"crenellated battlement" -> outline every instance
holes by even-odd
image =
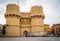
[[[28,12],[21,12],[20,15],[21,13],[21,17],[30,17],[30,13]]]
[[[33,13],[43,13],[43,7],[41,6],[35,6],[31,7],[31,8],[30,12]]]
[[[15,13],[15,14],[19,13],[19,6],[15,4],[8,4],[6,7],[6,13],[11,14]]]
[[[20,7],[18,5],[14,4],[9,4],[6,6],[17,6]]]
[[[41,8],[42,9],[44,7],[37,5],[39,6],[36,5],[31,7],[33,8],[31,9],[36,8]]]
[[[15,4],[8,4],[6,7],[6,14],[17,14],[23,16],[27,15],[25,16],[33,15],[43,15],[43,7],[38,5],[39,6],[34,5],[36,6],[32,6],[30,12],[20,12],[19,10],[19,6]]]

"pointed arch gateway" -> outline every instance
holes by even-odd
[[[23,34],[23,36],[27,37],[28,35],[28,31],[24,31]]]

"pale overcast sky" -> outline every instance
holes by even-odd
[[[23,12],[29,12],[31,7],[31,6],[38,5],[42,5],[43,7],[44,12],[45,16],[44,24],[45,23],[46,24],[50,24],[50,25],[58,23],[60,23],[60,0],[19,0],[19,4],[18,4],[20,7],[20,11]],[[4,15],[6,9],[6,5],[10,3],[13,4],[11,3],[16,4],[17,4],[17,0],[0,0],[0,24],[5,24],[6,22]]]

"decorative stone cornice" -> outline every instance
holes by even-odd
[[[36,18],[34,17],[43,18],[44,20],[45,16],[39,15],[35,15],[31,16],[31,18]]]
[[[22,16],[15,14],[5,14],[5,17],[11,17],[9,16],[13,17],[17,17],[20,18]]]
[[[31,25],[31,27],[44,27],[44,25]]]
[[[18,26],[19,27],[21,25],[12,25],[6,24],[6,26]]]

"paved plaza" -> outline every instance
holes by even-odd
[[[9,38],[6,37],[4,38],[0,38],[0,41],[60,41],[60,37],[7,37]]]

